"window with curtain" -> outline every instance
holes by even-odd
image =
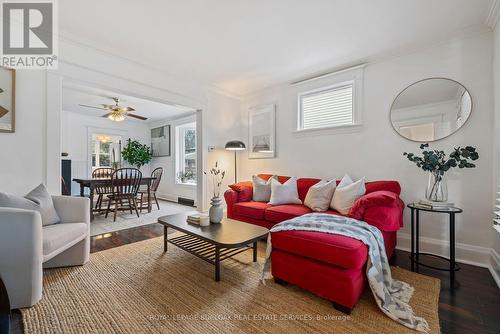
[[[349,81],[333,86],[326,87],[311,91],[299,94],[298,108],[299,114],[298,130],[303,130],[316,129],[346,125],[350,125],[354,124],[354,81]]]

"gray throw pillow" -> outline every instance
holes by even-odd
[[[271,183],[273,179],[278,180],[278,179],[277,175],[274,175],[270,178],[267,181],[262,179],[255,175],[252,177],[253,185],[253,201],[260,202],[269,202],[271,195]]]
[[[7,207],[14,208],[37,211],[40,212],[43,226],[55,224],[60,222],[60,218],[55,210],[51,196],[44,185],[41,184],[30,192],[24,197],[7,194],[0,191],[0,207]]]

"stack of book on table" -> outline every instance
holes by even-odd
[[[420,201],[413,204],[416,206],[424,209],[437,210],[446,210],[454,207],[454,203],[448,202],[437,202],[426,200],[420,200]]]
[[[200,219],[201,215],[199,214],[192,214],[187,216],[187,222],[192,224],[199,225],[200,225]]]

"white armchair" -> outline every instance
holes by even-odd
[[[40,212],[10,208],[0,208],[0,275],[8,293],[11,309],[33,306],[42,298],[42,268],[48,268],[81,265],[89,261],[90,247],[90,202],[88,198],[63,196],[51,196],[56,210],[61,219],[61,223],[46,226],[42,226]]]

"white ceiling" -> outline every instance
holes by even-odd
[[[180,117],[183,115],[192,114],[195,110],[185,107],[171,105],[129,96],[106,90],[74,84],[67,84],[63,86],[62,101],[62,107],[64,111],[68,111],[90,116],[100,117],[108,113],[107,111],[79,106],[79,104],[89,105],[99,107],[103,104],[114,104],[112,97],[120,97],[120,105],[125,106],[130,106],[136,110],[131,113],[149,118],[145,121],[129,117],[125,118],[127,122],[148,123],[168,119]]]
[[[473,26],[483,25],[487,17],[493,0],[242,0],[172,0],[128,1],[120,0],[65,0],[59,2],[61,33],[99,49],[155,67],[177,77],[184,77],[215,86],[238,95],[243,95],[272,85],[414,45],[445,39]]]

